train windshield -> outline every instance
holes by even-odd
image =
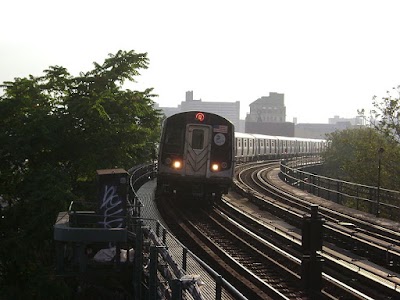
[[[192,135],[192,148],[195,149],[203,149],[204,145],[204,131],[199,129],[194,129]]]

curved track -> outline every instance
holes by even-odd
[[[200,209],[192,210],[177,208],[175,203],[165,200],[160,207],[164,219],[167,220],[168,225],[185,245],[207,262],[218,272],[235,286],[249,299],[309,299],[301,289],[298,274],[294,270],[299,270],[298,261],[293,261],[291,268],[287,264],[288,258],[273,250],[273,246],[266,244],[258,237],[250,233],[237,223],[233,222],[224,214],[216,208],[205,211]]]
[[[328,208],[320,207],[320,212],[326,220],[324,227],[325,234],[324,239],[331,243],[324,243],[323,253],[325,260],[325,265],[334,270],[342,261],[346,261],[347,269],[358,269],[357,279],[373,287],[376,290],[385,290],[389,297],[399,297],[398,285],[400,284],[399,275],[394,271],[398,270],[399,261],[398,239],[396,239],[398,232],[360,220]],[[242,193],[247,195],[257,206],[269,211],[297,228],[297,233],[301,232],[302,215],[309,212],[310,202],[276,187],[268,179],[268,171],[278,168],[275,162],[241,167],[238,173],[238,184]],[[336,268],[341,274],[347,274],[344,269],[340,270]],[[301,244],[300,236],[296,243]],[[349,229],[350,220],[352,225]],[[294,239],[292,235],[289,239]],[[369,263],[365,258],[369,259]]]
[[[400,232],[375,224],[370,221],[366,221],[348,214],[326,207],[319,205],[319,214],[325,219],[324,229],[326,233],[327,240],[333,242],[349,250],[353,250],[355,254],[362,255],[382,266],[388,267],[394,272],[400,272]],[[243,170],[239,172],[238,176],[239,184],[252,189],[263,196],[259,198],[258,205],[268,206],[284,220],[300,228],[304,214],[309,213],[311,204],[309,200],[300,197],[294,194],[275,186],[268,174],[272,170],[277,168],[276,164],[267,164]]]
[[[168,225],[177,237],[190,249],[210,265],[249,299],[307,299],[311,298],[322,299],[396,299],[399,295],[398,286],[400,282],[397,274],[384,268],[389,261],[396,255],[397,244],[393,244],[394,251],[385,248],[385,243],[396,242],[394,237],[379,240],[379,236],[390,236],[384,232],[379,233],[374,226],[374,236],[368,233],[368,225],[355,233],[354,227],[349,228],[349,218],[342,214],[335,214],[335,210],[324,210],[321,206],[320,211],[326,220],[324,227],[325,237],[338,243],[325,242],[321,254],[325,258],[321,292],[317,295],[308,295],[303,290],[301,279],[301,261],[302,257],[301,238],[301,225],[303,215],[309,212],[310,203],[285,191],[273,186],[268,178],[268,170],[276,168],[276,164],[240,166],[236,183],[241,194],[249,198],[251,203],[264,211],[270,211],[274,218],[280,217],[287,222],[285,226],[279,226],[283,221],[263,221],[248,215],[241,209],[230,204],[234,192],[226,196],[218,206],[206,210],[183,204],[172,198],[158,200],[159,208]],[[358,254],[363,253],[371,254],[371,260],[381,256],[383,250],[386,254],[381,260],[383,267],[370,263]],[[190,203],[191,199],[180,199],[186,201]]]

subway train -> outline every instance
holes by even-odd
[[[220,199],[222,194],[226,194],[232,182],[235,161],[234,152],[235,147],[234,140],[234,125],[225,118],[213,113],[194,111],[177,113],[165,119],[163,124],[161,138],[159,145],[156,195],[160,196],[174,193],[179,197],[188,197],[209,203]]]
[[[239,133],[235,131],[235,154],[236,162],[245,162],[261,160],[282,159],[298,156],[323,153],[327,146],[327,141],[323,139],[317,139],[293,137],[274,136],[257,134]]]
[[[235,163],[284,158],[291,156],[303,155],[322,152],[326,146],[325,140],[273,136],[235,132],[234,125],[228,120],[223,117],[213,113],[198,111],[190,111],[176,114],[164,119],[158,154],[156,198],[172,194],[185,199],[192,199],[205,204],[220,200],[222,195],[227,193],[231,185],[235,167]]]

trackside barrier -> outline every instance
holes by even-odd
[[[154,160],[154,162],[143,164],[138,165],[128,170],[128,172],[131,176],[130,181],[130,186],[132,190],[136,192],[144,183],[155,178],[157,168],[157,164]]]
[[[301,158],[281,161],[279,175],[282,180],[290,184],[317,196],[345,206],[393,220],[398,220],[400,217],[400,191],[397,191],[354,183],[322,176],[309,172],[304,171],[304,169],[321,165],[323,161],[311,162]]]
[[[138,197],[137,192],[142,185],[151,180],[155,178],[157,169],[157,162],[153,160],[153,162],[142,164],[135,166],[128,170],[128,174],[130,175],[129,185],[130,183],[130,198],[133,199],[133,204],[134,216],[140,216],[143,205]]]
[[[192,299],[196,300],[207,299],[213,299],[217,300],[226,299],[239,299],[243,300],[247,299],[238,291],[210,267],[190,251],[182,244],[158,221],[151,219],[138,219],[136,223],[141,224],[138,229],[136,236],[145,236],[141,250],[139,243],[135,244],[139,247],[135,249],[135,265],[140,265],[141,261],[145,267],[145,272],[140,268],[135,270],[137,282],[148,281],[148,286],[142,286],[137,296],[142,295],[142,299],[154,300],[166,295],[172,299],[180,300],[183,299]],[[143,276],[149,276],[147,281]],[[147,291],[143,291],[144,287]]]
[[[141,209],[143,205],[136,193],[140,186],[155,177],[156,165],[150,164],[137,166],[127,171],[131,175],[130,184],[133,195],[134,216],[132,226],[136,237],[134,261],[136,266],[134,271],[135,295],[137,299],[147,299],[152,300],[169,298],[173,300],[190,299],[198,300],[207,299],[229,299],[248,300],[243,295],[220,275],[183,245],[157,220],[141,218]],[[148,284],[137,284],[145,282]]]
[[[54,225],[54,238],[56,246],[56,271],[58,276],[76,278],[78,295],[88,293],[106,294],[115,299],[126,299],[134,296],[134,299],[171,299],[178,300],[183,299],[204,300],[236,299],[247,300],[244,296],[218,274],[181,244],[170,232],[157,221],[153,219],[144,219],[140,217],[140,210],[143,206],[136,192],[143,183],[154,178],[155,170],[154,163],[133,168],[128,172],[121,170],[103,170],[98,173],[101,177],[99,181],[101,189],[108,191],[98,195],[102,199],[106,199],[108,204],[112,205],[126,198],[126,206],[114,212],[111,206],[107,211],[107,215],[98,210],[99,203],[84,203],[87,210],[77,210],[72,202],[68,211],[60,212]],[[131,174],[130,182],[131,190],[128,195],[122,193],[125,189],[125,173]],[[109,286],[104,286],[104,278],[108,278]],[[118,218],[118,227],[112,226],[116,218]],[[99,206],[105,205],[103,200]]]

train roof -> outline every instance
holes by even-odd
[[[176,118],[183,115],[194,114],[201,113],[207,115],[211,115],[215,117],[216,118],[223,119],[228,122],[232,124],[233,125],[232,121],[231,121],[223,116],[215,113],[201,110],[191,110],[189,111],[179,112],[169,116],[164,119],[168,120],[166,119]]]
[[[326,140],[322,139],[309,138],[297,137],[292,137],[278,136],[259,134],[247,133],[235,132],[235,137],[243,138],[247,138],[266,139],[287,140],[288,141],[298,141],[321,142],[326,142]]]
[[[279,140],[285,140],[294,141],[298,141],[307,142],[305,141],[312,142],[323,142],[326,140],[322,139],[309,138],[297,137],[291,137],[277,136],[276,138]]]
[[[251,134],[247,133],[235,132],[235,137],[242,138],[253,138],[255,137]]]
[[[299,139],[295,137],[288,137],[280,136],[275,137],[279,140],[284,140],[295,141]]]
[[[259,139],[275,139],[278,137],[270,135],[258,134],[252,134],[253,136]]]

